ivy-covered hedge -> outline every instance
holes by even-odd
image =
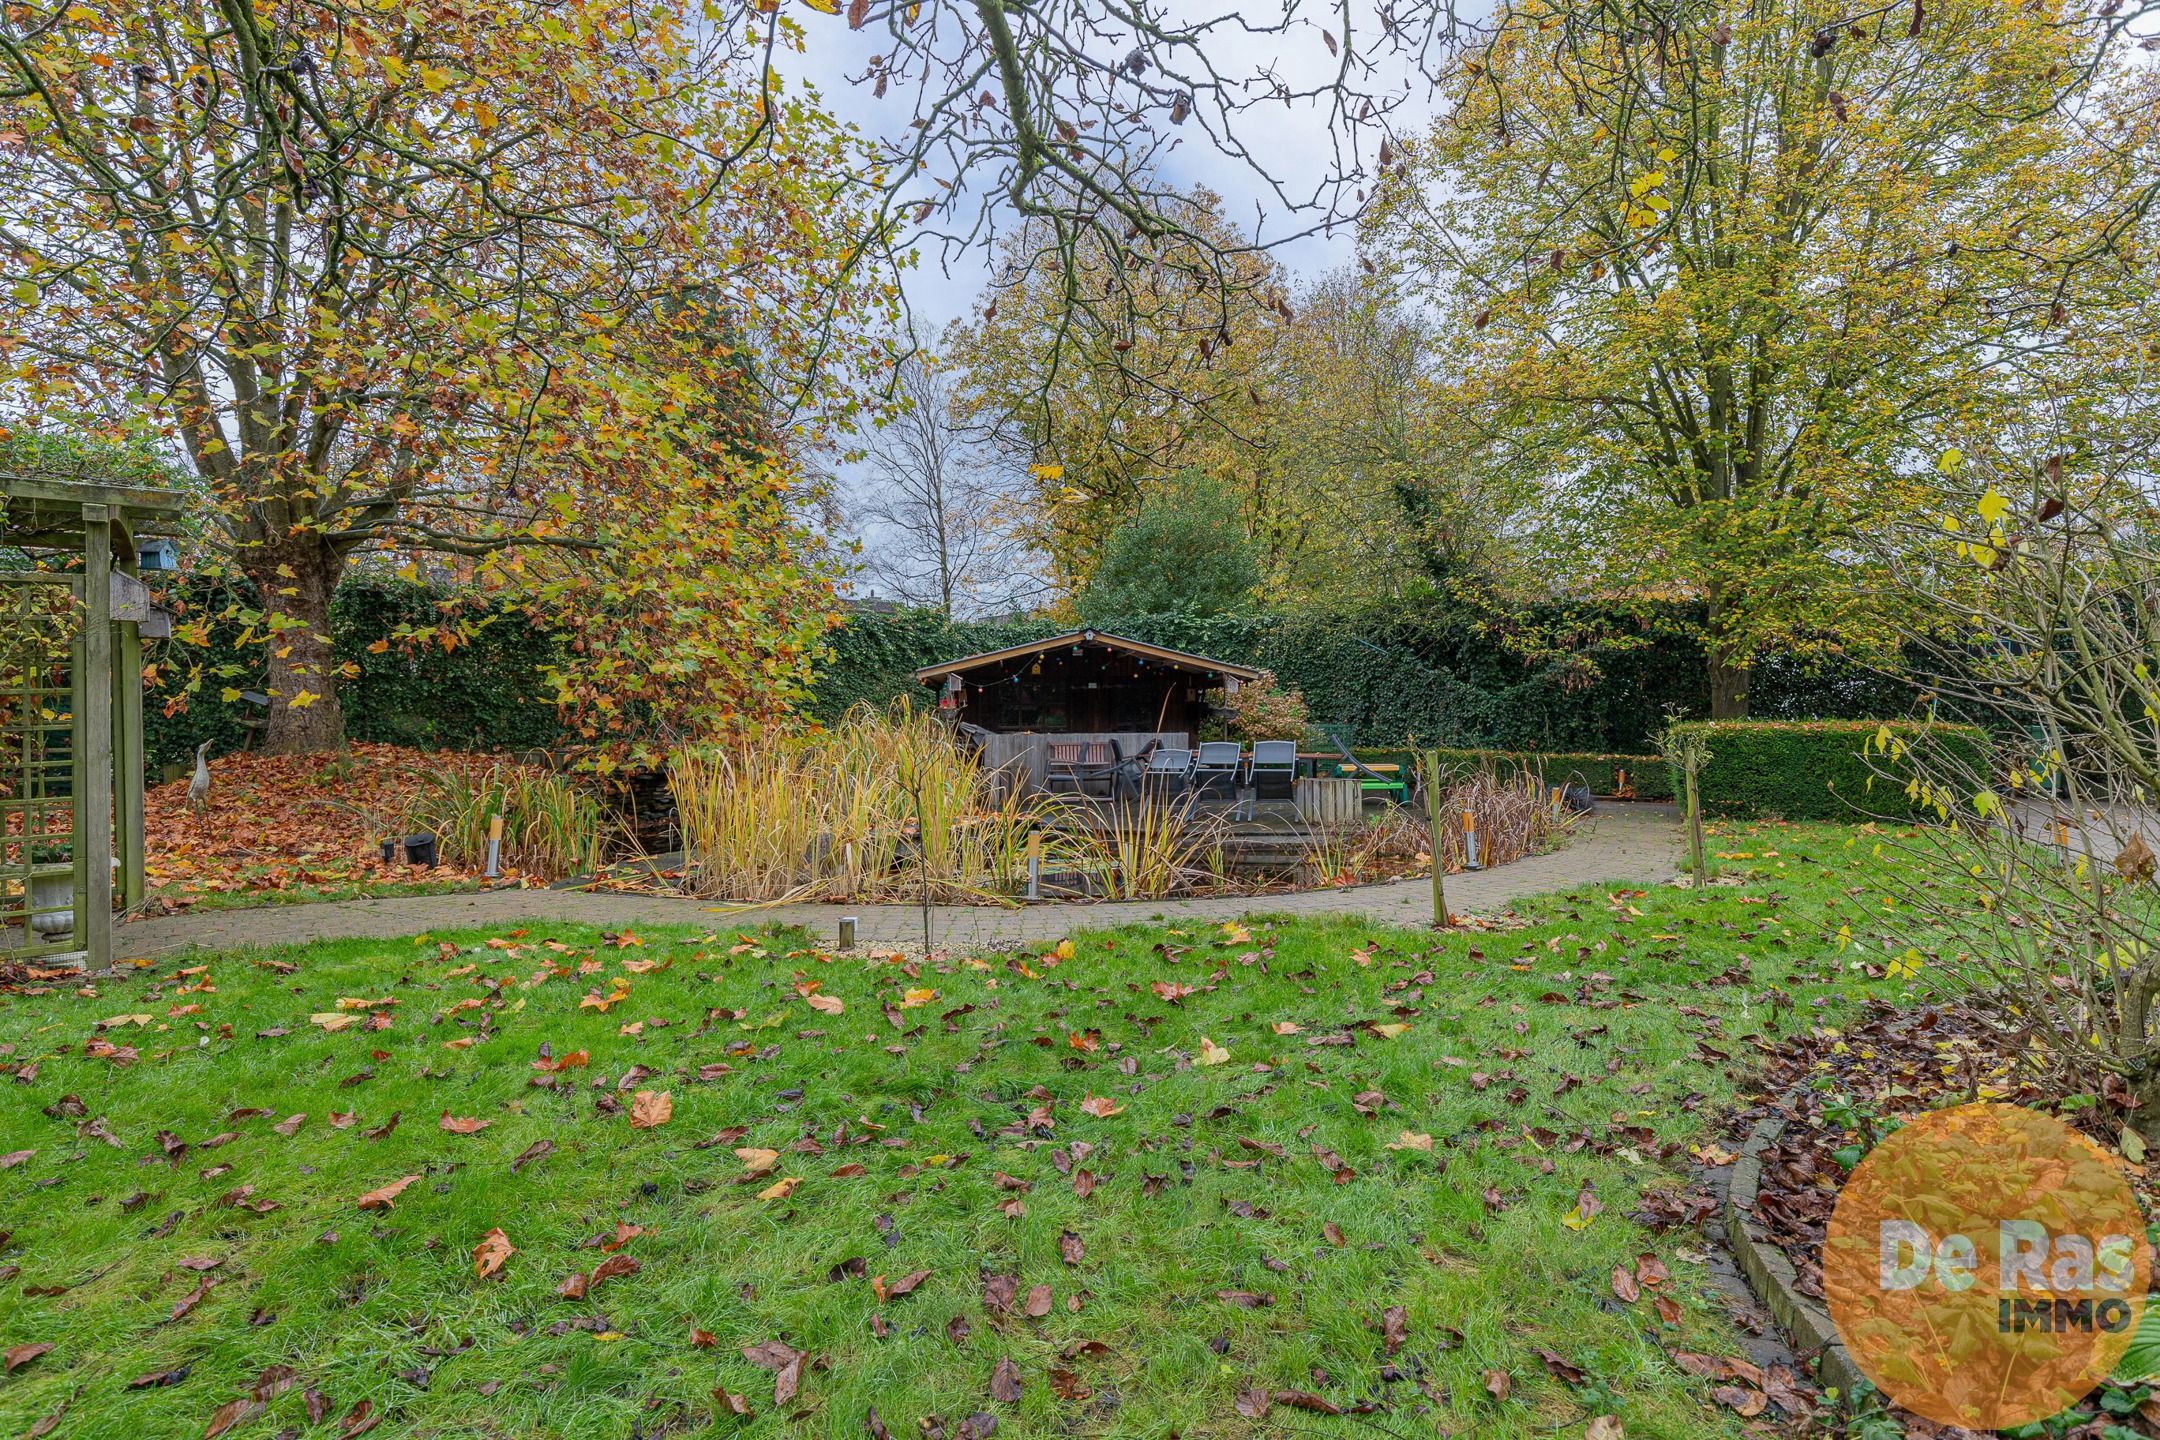
[[[1616,796],[1625,788],[1632,799],[1661,800],[1673,799],[1672,781],[1664,760],[1654,755],[1516,752],[1473,749],[1442,749],[1438,760],[1443,769],[1460,776],[1488,769],[1503,775],[1526,771],[1538,774],[1547,786],[1584,785],[1596,796]]]
[[[1498,615],[1437,592],[1353,611],[1204,617],[1177,613],[1102,621],[1095,628],[1273,671],[1305,698],[1313,726],[1358,747],[1444,746],[1459,750],[1547,756],[1602,790],[1625,767],[1637,794],[1656,794],[1658,767],[1624,762],[1649,749],[1668,712],[1703,715],[1709,700],[1696,612],[1683,604],[1616,609],[1581,603],[1534,606]],[[350,737],[428,747],[531,749],[557,746],[563,733],[538,671],[564,641],[511,612],[487,613],[469,645],[412,648],[395,640],[399,629],[425,629],[455,594],[382,575],[354,573],[341,582],[331,612],[336,657],[359,671],[340,688]],[[1069,627],[1042,619],[956,623],[932,611],[852,614],[835,633],[806,710],[829,724],[857,703],[930,698],[910,673],[920,666],[1045,637]],[[222,700],[223,691],[261,689],[261,648],[239,646],[239,625],[214,626],[208,650],[167,648],[151,656],[161,663],[159,689],[146,703],[152,766],[184,763],[204,738],[220,753],[239,745],[255,706]],[[1758,715],[1906,715],[1913,705],[1910,687],[1851,663],[1773,661],[1758,667],[1751,692]],[[229,597],[196,591],[181,596],[192,616],[215,615]],[[198,662],[205,679],[184,710],[163,713]]]
[[[1690,722],[1683,729],[1703,734],[1711,757],[1698,779],[1704,813],[1722,817],[1847,820],[1877,817],[1906,819],[1922,813],[1903,791],[1913,772],[1910,754],[1935,755],[1955,770],[1984,773],[1988,750],[1985,732],[1971,725],[1888,722],[1887,727],[1909,754],[1903,761],[1864,753],[1867,742],[1886,726],[1874,721],[1831,720],[1799,722],[1752,721]],[[1676,791],[1681,783],[1676,773],[1670,781]]]
[[[1491,622],[1439,596],[1347,613],[1201,617],[1173,613],[1101,621],[1095,629],[1270,670],[1304,697],[1313,723],[1358,745],[1427,742],[1517,750],[1624,751],[1639,747],[1669,706],[1698,713],[1708,705],[1703,663],[1680,608],[1625,620],[1627,644],[1601,644],[1596,654],[1527,662],[1512,652]],[[812,713],[829,722],[857,701],[881,702],[918,691],[908,672],[932,663],[1039,639],[1068,627],[1044,621],[951,624],[931,613],[855,614],[832,638],[834,657],[816,683]],[[1524,611],[1518,622],[1546,629],[1591,623],[1561,606]]]
[[[1532,606],[1498,617],[1437,592],[1345,613],[1204,617],[1170,614],[1100,621],[1096,629],[1273,671],[1305,699],[1313,724],[1356,745],[1436,744],[1468,749],[1589,755],[1639,755],[1651,749],[1669,710],[1699,716],[1708,710],[1707,666],[1697,637],[1700,615],[1688,605],[1664,604],[1620,609],[1584,604]],[[1039,639],[1069,627],[1042,620],[955,624],[930,611],[854,614],[831,639],[834,656],[816,683],[811,713],[829,722],[860,700],[879,704],[920,691],[908,672],[922,666]],[[1914,699],[1910,686],[1848,661],[1776,659],[1757,667],[1751,695],[1757,714],[1780,717],[1909,715]]]
[[[561,642],[556,635],[535,629],[518,613],[482,607],[470,638],[447,650],[438,643],[412,648],[396,640],[399,629],[425,629],[440,619],[444,603],[459,603],[459,596],[420,583],[358,572],[342,580],[333,599],[331,618],[335,659],[358,668],[340,687],[348,738],[433,749],[514,750],[552,748],[563,736],[552,701],[537,672]],[[225,701],[225,690],[260,690],[265,656],[260,644],[240,645],[237,623],[213,620],[208,647],[164,645],[146,657],[159,666],[157,686],[145,697],[146,758],[153,779],[162,767],[189,763],[195,746],[207,738],[218,755],[239,747],[261,709],[243,700]],[[235,601],[244,605],[253,598],[247,592],[196,587],[177,595],[185,618],[214,617]],[[191,666],[202,666],[202,682],[194,696],[182,696]],[[186,707],[166,711],[184,697]]]

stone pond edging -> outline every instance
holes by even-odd
[[[1750,1216],[1760,1187],[1763,1153],[1782,1136],[1789,1119],[1773,1112],[1755,1125],[1733,1165],[1724,1199],[1724,1232],[1751,1290],[1781,1328],[1798,1354],[1816,1356],[1818,1382],[1849,1397],[1865,1379],[1842,1342],[1826,1309],[1796,1290],[1797,1273],[1781,1249],[1754,1228]]]

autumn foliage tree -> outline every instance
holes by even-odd
[[[1561,538],[1555,572],[1585,582],[1692,595],[1706,603],[1714,714],[1745,715],[1748,666],[1765,648],[1896,637],[1916,600],[1866,569],[1854,534],[1919,502],[1942,438],[2018,412],[2037,370],[2090,364],[2090,336],[2122,327],[2149,230],[2151,112],[2146,82],[2102,52],[2111,21],[2087,25],[2067,6],[2010,0],[1936,0],[1856,14],[1818,0],[1637,9],[1599,0],[1564,0],[1504,9],[1491,44],[1445,79],[1447,110],[1383,193],[1370,248],[1419,282],[1442,314],[1440,363],[1465,426],[1539,471]]]
[[[891,294],[860,262],[877,229],[847,188],[859,156],[815,104],[780,91],[764,56],[801,41],[793,23],[751,8],[719,27],[671,0],[622,5],[434,0],[414,8],[335,0],[256,4],[11,5],[0,25],[0,351],[12,400],[33,416],[170,437],[213,498],[211,549],[251,582],[260,605],[244,617],[268,647],[269,748],[301,751],[335,744],[342,730],[327,624],[331,590],[355,555],[443,556],[538,605],[593,597],[622,619],[588,635],[564,692],[634,706],[653,679],[710,666],[712,719],[753,712],[796,684],[810,629],[796,591],[818,592],[786,495],[793,481],[778,429],[746,416],[815,420],[820,394],[806,380],[870,345]],[[694,592],[710,623],[667,623]],[[632,637],[664,634],[670,650],[639,654]]]

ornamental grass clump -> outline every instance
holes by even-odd
[[[935,899],[965,901],[1012,891],[1024,880],[1028,837],[1041,829],[1044,802],[1023,795],[984,765],[935,718],[897,703],[885,711],[859,705],[831,730],[792,735],[767,732],[736,745],[684,747],[671,757],[671,779],[685,851],[686,885],[698,895],[738,902],[826,899],[918,899],[925,884]]]
[[[547,880],[593,873],[602,862],[607,819],[595,794],[568,777],[513,765],[496,765],[480,772],[451,767],[429,781],[408,820],[412,827],[436,835],[443,864],[478,871],[485,863],[492,816],[503,818],[501,864]]]

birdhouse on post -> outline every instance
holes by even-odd
[[[0,798],[12,824],[0,838],[0,957],[55,971],[110,966],[114,900],[131,909],[144,899],[142,633],[159,615],[139,578],[147,539],[164,544],[181,512],[182,496],[153,488],[31,475],[0,474],[0,543],[24,557],[16,568],[0,569]]]

